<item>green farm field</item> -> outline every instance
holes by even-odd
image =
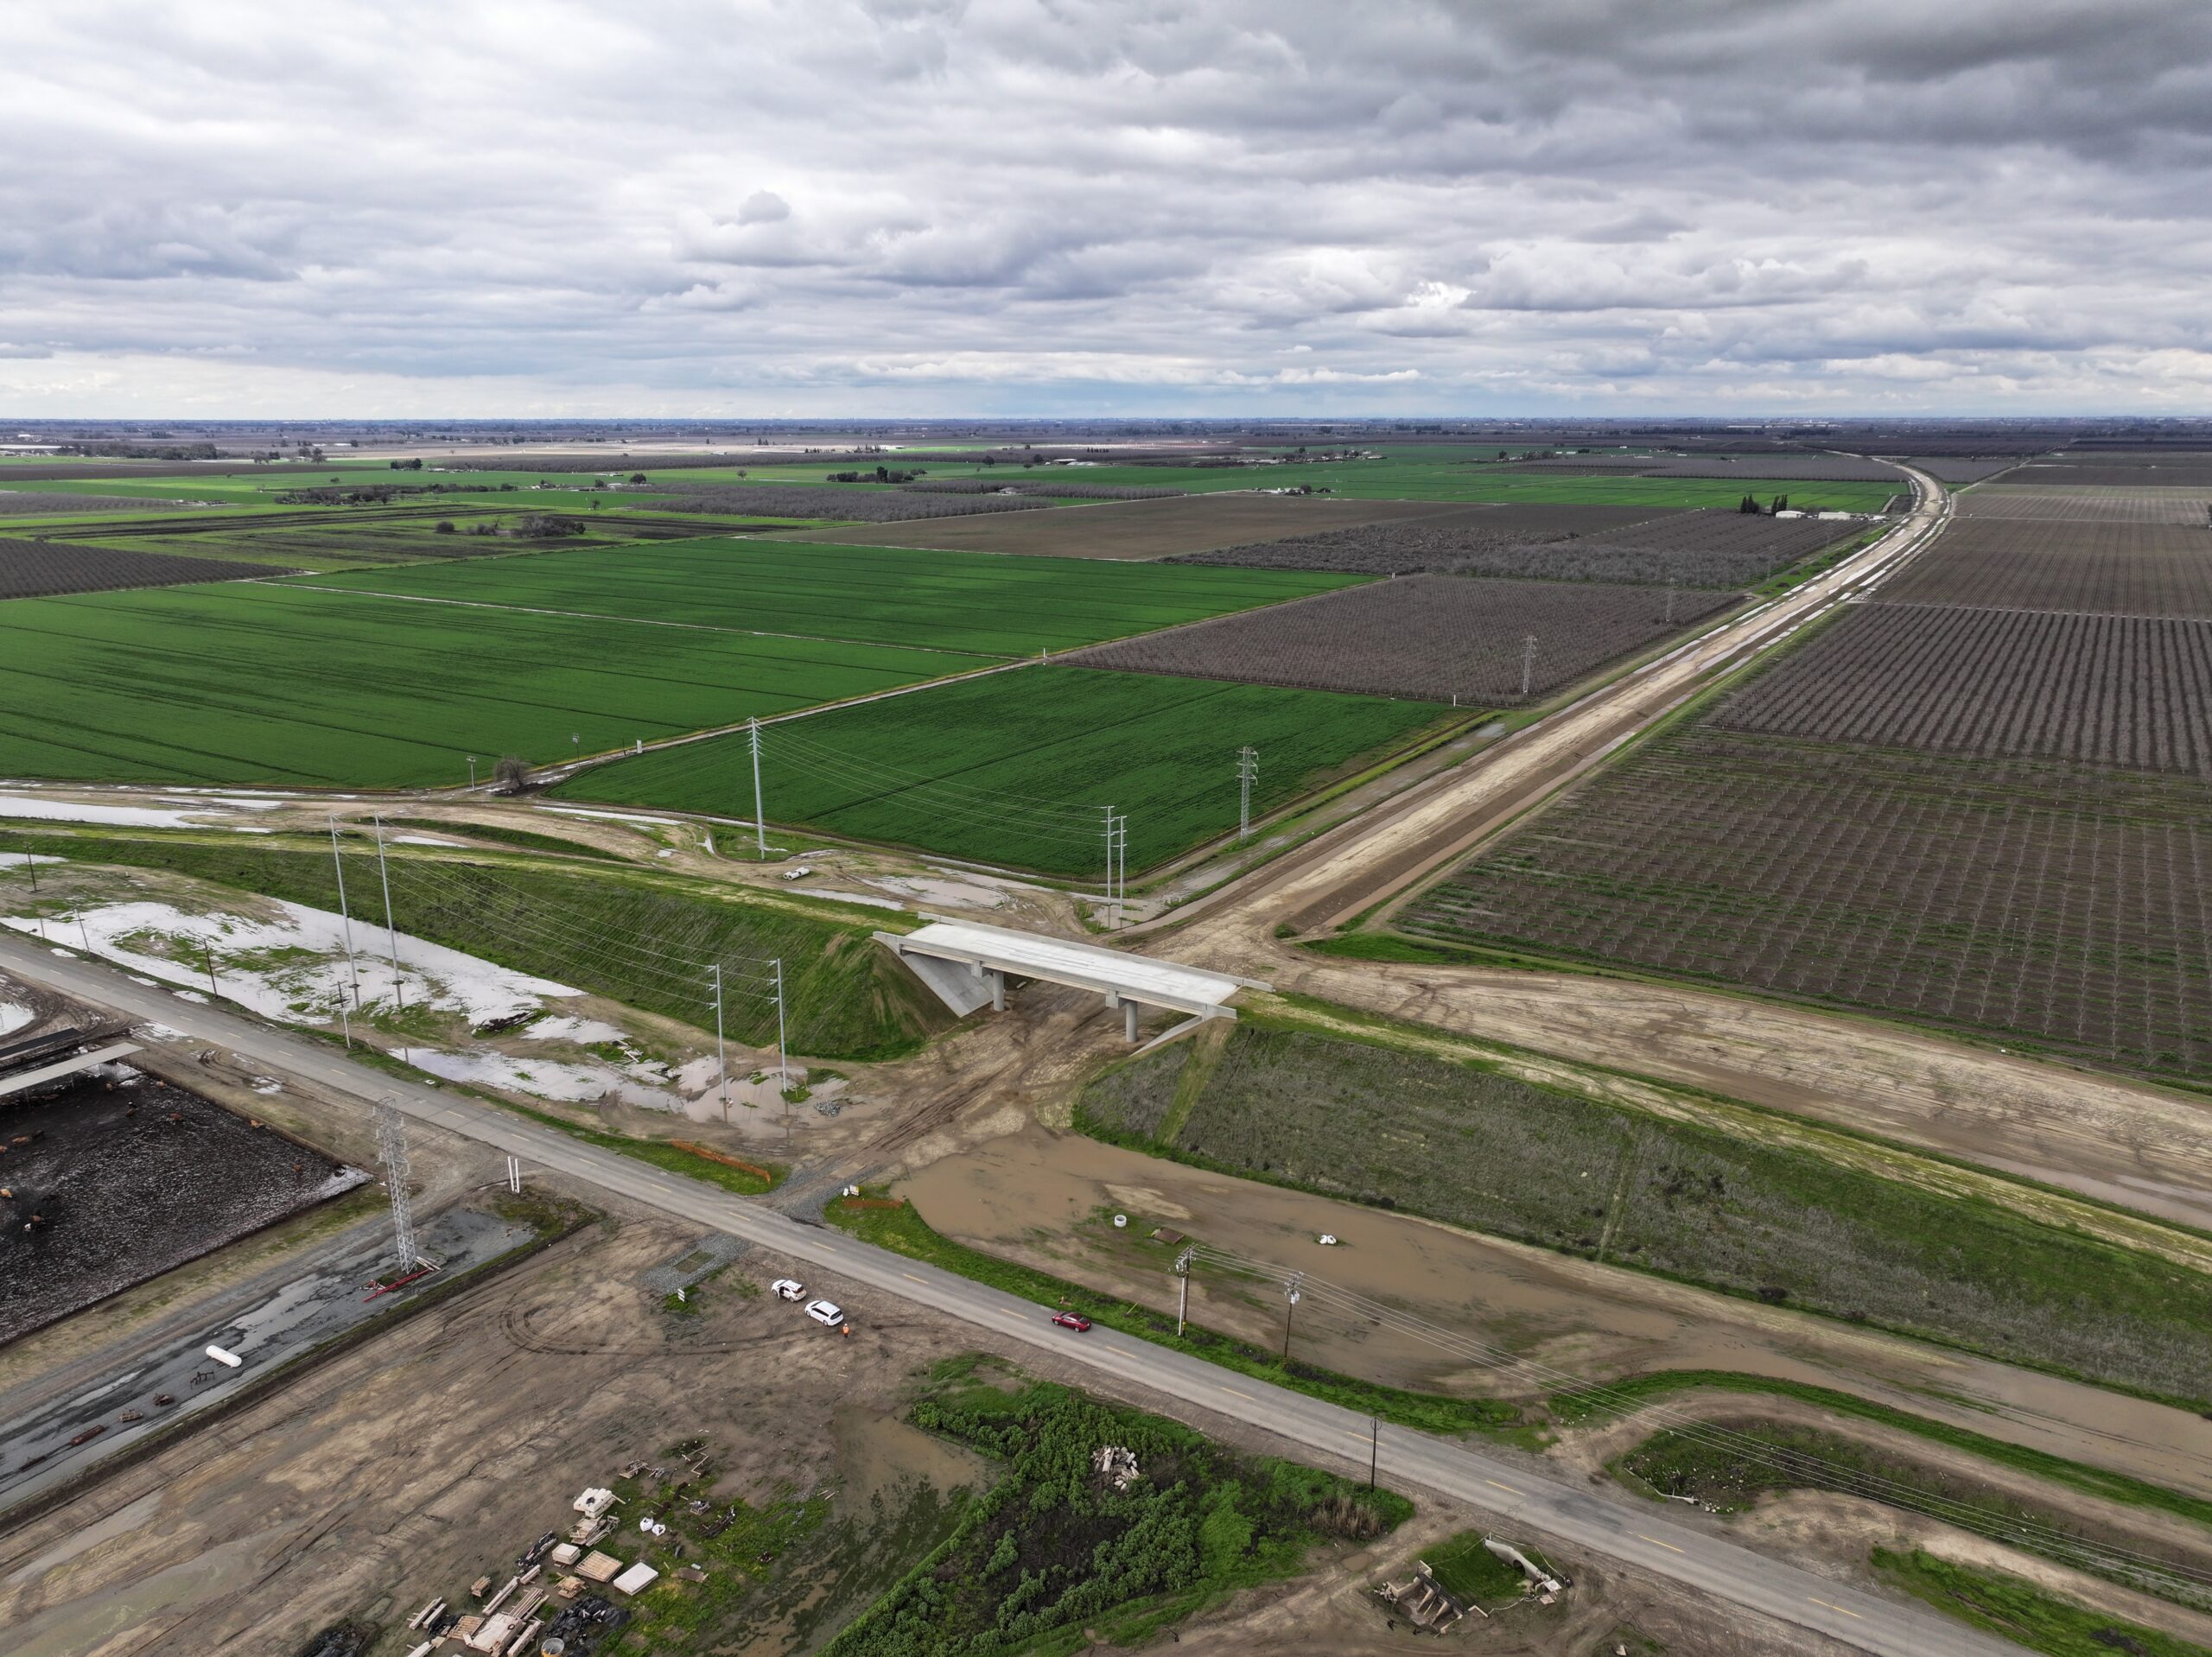
[[[1315,486],[1350,498],[1481,503],[1585,504],[1733,509],[1747,487],[1745,480],[1578,475],[1556,472],[1515,472],[1491,463],[1392,460],[1376,461],[1235,467],[1109,466],[1065,467],[979,467],[943,463],[925,468],[930,479],[977,476],[1043,490],[1061,480],[1071,486],[1166,487],[1197,492]],[[1896,491],[1885,484],[1762,479],[1748,486],[1763,502],[1782,494],[1804,510],[1878,511]],[[744,479],[733,473],[690,473],[696,482],[823,484],[826,473],[817,467],[752,468]],[[674,486],[677,473],[654,478],[658,486]]]
[[[1255,816],[1292,801],[1370,756],[1403,745],[1440,719],[1434,704],[1163,676],[1033,665],[770,726],[763,733],[765,810],[774,821],[983,862],[1078,877],[1096,877],[1103,867],[1103,809],[1110,804],[1128,815],[1128,866],[1141,870],[1236,827],[1236,750],[1249,743],[1260,754]],[[749,747],[742,736],[676,746],[593,770],[552,790],[557,797],[748,816],[753,809]]]
[[[161,530],[137,533],[130,521],[102,525],[96,543],[86,534],[73,537],[87,543],[118,546],[139,551],[226,559],[321,573],[508,556],[552,546],[565,550],[634,542],[652,536],[694,536],[703,528],[697,520],[626,511],[618,515],[569,510],[563,516],[584,526],[578,535],[543,543],[471,533],[480,525],[510,530],[522,515],[495,498],[490,503],[398,506],[390,509],[283,508],[213,513],[207,531],[175,533],[176,513],[141,521]],[[711,527],[785,531],[812,526],[804,520],[723,520]],[[453,532],[439,532],[441,521],[454,524]],[[5,520],[7,530],[16,531],[20,520]],[[51,527],[42,520],[30,526],[34,530]]]
[[[678,619],[690,624],[1016,657],[1068,649],[1338,588],[1361,579],[1332,573],[1133,564],[1104,561],[703,537],[613,549],[565,550],[311,580],[331,587],[464,603],[650,619]]]
[[[472,501],[512,505],[550,503],[575,507],[579,495],[594,492],[553,479],[553,488],[539,488],[536,474],[518,474],[513,490],[501,491],[499,475],[435,474],[363,467],[332,467],[260,473],[23,480],[10,486],[25,492],[54,495],[57,512],[69,511],[66,501],[73,495],[144,498],[151,505],[167,501],[191,501],[236,506],[281,504],[278,498],[293,491],[363,487],[387,484],[397,488],[428,491],[432,484],[447,484],[457,505]],[[621,498],[644,503],[649,497],[641,490]],[[434,502],[442,497],[427,492],[414,498]],[[457,492],[471,485],[482,492]],[[604,500],[617,497],[600,491]]]
[[[988,658],[936,651],[759,635],[734,630],[437,604],[264,582],[8,601],[0,611],[0,775],[84,780],[397,787],[465,784],[472,752],[483,776],[505,752],[542,764],[570,756],[574,734],[586,753],[868,693],[987,665]]]

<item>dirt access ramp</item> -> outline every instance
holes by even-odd
[[[1035,511],[924,520],[810,531],[782,537],[790,541],[1138,561],[1213,550],[1375,524],[1451,517],[1484,509],[1452,503],[1345,499],[1225,492],[1148,500],[1104,503]]]

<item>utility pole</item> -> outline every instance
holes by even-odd
[[[1537,644],[1537,637],[1534,634],[1526,635],[1524,642],[1523,671],[1520,695],[1524,700],[1529,694],[1532,682],[1534,658]]]
[[[1110,805],[1103,808],[1106,866],[1104,899],[1109,916],[1108,924],[1110,930],[1115,924],[1112,917],[1115,902],[1116,841],[1116,819],[1114,808]]]
[[[1668,581],[1666,589],[1666,600],[1663,624],[1671,627],[1676,585],[1675,578],[1670,575]]]
[[[1379,1447],[1379,1419],[1370,1415],[1370,1470],[1368,1488],[1371,1493],[1376,1489]]]
[[[580,763],[581,751],[580,747],[581,740],[580,733],[572,733],[572,764]]]
[[[761,741],[759,720],[755,717],[748,721],[753,778],[755,798],[756,845],[759,854],[764,860],[766,856],[765,819],[760,771]]]
[[[1294,1272],[1285,1282],[1287,1300],[1285,1333],[1282,1355],[1285,1364],[1288,1360],[1294,1308],[1301,1298],[1303,1272]]]
[[[386,914],[388,940],[394,981],[394,994],[396,1007],[399,1013],[404,1013],[404,987],[397,950],[396,934],[382,832],[380,814],[372,816],[382,894]]]
[[[784,1095],[788,1123],[790,1082],[787,1059],[784,966],[781,958],[774,958],[771,963],[773,970],[778,1021],[778,1052],[780,1092]]]
[[[472,754],[467,757],[470,773],[470,787],[473,791],[476,786],[476,777],[475,767],[477,761],[477,757]]]
[[[719,962],[709,967],[714,995],[716,1025],[718,1082],[722,1115],[726,1125],[729,1120],[723,1025],[723,998],[722,969]]]
[[[1117,930],[1125,924],[1126,882],[1127,814],[1120,814],[1116,820],[1117,824],[1115,841],[1116,865],[1115,905],[1115,924]]]
[[[328,820],[338,896],[340,904],[342,935],[348,963],[354,1003],[359,1004],[359,980],[350,933],[350,917],[343,879],[342,860],[340,854],[337,824],[334,815]]]
[[[1238,773],[1240,786],[1240,813],[1239,840],[1249,838],[1250,803],[1253,785],[1256,778],[1257,762],[1255,750],[1249,745],[1239,750]]]
[[[1174,1269],[1179,1279],[1179,1304],[1177,1334],[1179,1340],[1183,1336],[1186,1323],[1190,1273],[1194,1261],[1195,1250],[1186,1247],[1175,1260]]]
[[[212,943],[203,942],[205,962],[210,981],[211,996],[220,996],[213,962]]]

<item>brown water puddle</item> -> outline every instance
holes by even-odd
[[[879,1498],[888,1499],[903,1488],[923,1482],[945,1493],[957,1488],[981,1489],[992,1479],[991,1464],[982,1457],[911,1425],[892,1414],[856,1406],[840,1406],[833,1419],[841,1501],[849,1512],[863,1513]]]
[[[899,1185],[932,1227],[964,1242],[1173,1311],[1172,1247],[1147,1241],[1161,1227],[1373,1297],[1576,1376],[1599,1380],[1650,1370],[1700,1368],[1748,1373],[1831,1387],[1998,1438],[2212,1497],[2212,1424],[2188,1413],[1993,1362],[1385,1212],[1198,1170],[1034,1125],[935,1162]],[[1468,1394],[1525,1395],[1532,1389],[1398,1330],[1327,1310],[1307,1295],[1295,1312],[1294,1351],[1312,1362],[1390,1384]],[[1192,1319],[1270,1346],[1282,1340],[1284,1301],[1279,1286],[1201,1268],[1192,1279]],[[1126,1231],[1095,1218],[1102,1209],[1128,1216]],[[1340,1237],[1342,1247],[1318,1246],[1323,1231]]]

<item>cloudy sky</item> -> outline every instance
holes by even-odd
[[[2212,409],[2212,10],[2195,0],[629,0],[276,4],[10,3],[0,88],[0,414],[232,416],[1472,413],[2206,411]]]

